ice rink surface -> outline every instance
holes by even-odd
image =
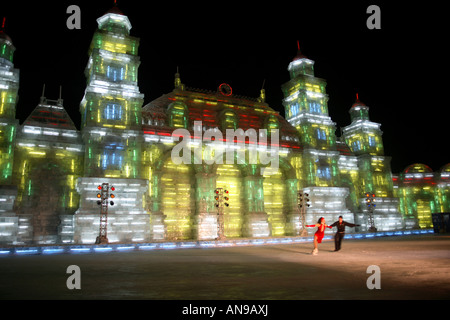
[[[204,248],[100,253],[0,257],[0,299],[53,299],[98,299],[205,300],[320,300],[324,299],[341,300],[409,300],[414,299],[437,300],[450,298],[450,235],[427,234],[398,237],[388,237],[358,240],[344,239],[341,252],[334,252],[334,240],[328,240],[319,245],[319,255],[311,255],[313,243],[288,244],[246,247]],[[71,275],[66,272],[69,265],[77,265],[80,269],[81,289],[68,290],[66,282]],[[380,268],[380,289],[369,289],[366,282],[371,275],[366,269],[374,264]]]

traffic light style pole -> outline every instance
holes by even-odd
[[[95,244],[108,244],[109,242],[107,236],[107,226],[108,208],[108,204],[114,205],[113,200],[109,201],[109,198],[115,198],[115,194],[109,194],[110,189],[108,183],[103,183],[102,185],[97,187],[99,191],[97,195],[98,200],[97,203],[100,207],[100,226],[99,235],[96,239]],[[111,187],[111,191],[115,191],[115,187]]]
[[[369,232],[376,232],[377,230],[376,226],[375,228],[373,213],[374,210],[376,205],[375,202],[375,198],[376,198],[374,193],[367,192],[365,195],[366,195],[366,202],[368,210],[368,216]]]
[[[301,223],[302,227],[300,232],[300,236],[307,236],[307,231],[305,227],[306,225],[306,211],[307,207],[311,207],[310,206],[309,200],[310,201],[308,193],[304,193],[301,189],[299,192],[298,190],[298,199],[297,197],[298,202],[298,206],[300,211],[300,215]]]
[[[228,191],[223,189],[224,188],[217,188],[216,187],[214,197],[215,195],[215,206],[217,209],[217,232],[218,238],[217,236],[216,240],[222,240],[226,239],[226,237],[224,233],[224,206],[229,206],[229,196],[228,198],[229,193]]]

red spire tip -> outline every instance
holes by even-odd
[[[300,47],[299,40],[297,40],[298,51],[300,51]]]
[[[3,17],[2,28],[3,30],[5,27],[5,25],[6,17]]]

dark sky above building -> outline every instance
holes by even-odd
[[[349,109],[354,102],[356,93],[370,109],[371,120],[382,124],[385,154],[392,157],[392,170],[397,173],[414,162],[426,163],[435,171],[450,161],[448,124],[447,76],[449,63],[445,53],[448,26],[444,8],[436,0],[423,3],[391,1],[269,1],[154,1],[118,0],[118,6],[129,18],[133,26],[131,35],[141,38],[139,80],[140,91],[145,94],[145,104],[173,89],[174,74],[178,65],[182,82],[191,87],[214,90],[223,82],[230,84],[235,94],[257,97],[264,81],[268,104],[283,115],[281,84],[289,80],[287,66],[297,53],[297,41],[299,39],[303,54],[315,62],[315,76],[326,79],[330,117],[337,125],[336,134],[340,136],[340,128],[350,123]],[[16,48],[14,64],[21,72],[17,117],[22,123],[38,103],[45,82],[47,99],[58,99],[59,85],[63,86],[64,106],[76,124],[80,122],[79,105],[84,93],[86,82],[84,72],[88,59],[87,51],[97,26],[96,20],[114,5],[114,0],[26,1],[4,1],[0,7],[0,16],[6,16],[6,33],[11,37]],[[370,4],[377,4],[381,10],[381,30],[369,30],[365,24],[370,15],[366,11]],[[81,30],[69,30],[65,24],[70,15],[66,13],[68,5],[78,5],[81,10]]]

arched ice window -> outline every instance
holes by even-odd
[[[173,102],[175,103],[170,104],[168,109],[169,117],[169,126],[179,128],[187,128],[188,124],[188,111],[186,105],[182,103],[178,102]]]

